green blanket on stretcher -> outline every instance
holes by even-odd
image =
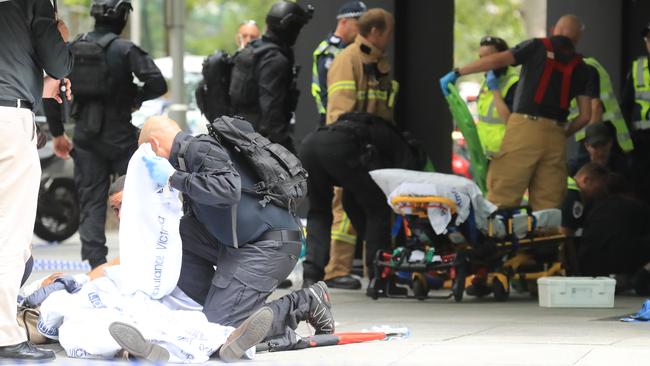
[[[452,116],[465,139],[468,148],[470,161],[470,167],[473,179],[485,195],[487,192],[486,178],[487,174],[487,159],[482,148],[473,117],[468,109],[466,104],[459,94],[457,89],[453,84],[449,84],[449,89],[450,93],[446,97]]]

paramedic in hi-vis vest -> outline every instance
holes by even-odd
[[[503,208],[519,206],[524,193],[528,188],[530,204],[534,210],[560,207],[566,192],[567,169],[566,164],[566,137],[571,136],[589,122],[591,97],[587,89],[588,70],[580,55],[574,51],[582,33],[583,26],[580,20],[571,14],[560,17],[554,28],[552,37],[525,41],[510,50],[487,56],[449,73],[439,80],[444,93],[449,94],[448,85],[455,82],[459,76],[496,69],[512,65],[522,65],[520,80],[516,90],[513,112],[509,118],[500,152],[493,158],[488,171],[488,200]],[[574,120],[567,122],[570,99],[577,96],[579,115]]]
[[[485,81],[481,87],[479,95],[477,99],[478,115],[477,130],[484,153],[490,159],[499,152],[506,128],[506,123],[510,116],[513,105],[515,91],[519,76],[517,70],[509,65],[499,69],[488,71]],[[496,53],[505,51],[509,49],[507,43],[501,38],[490,36],[485,36],[480,40],[479,57],[482,58]]]
[[[631,155],[634,176],[632,180],[635,193],[639,198],[650,204],[650,80],[649,60],[650,48],[650,23],[641,33],[647,51],[634,61],[628,76],[622,99],[622,112],[630,128],[634,145],[634,150]]]
[[[325,125],[327,110],[327,98],[328,90],[327,86],[328,74],[335,57],[354,41],[359,32],[358,21],[360,17],[367,9],[366,5],[359,1],[353,1],[342,5],[337,14],[337,28],[327,39],[321,42],[314,52],[313,57],[314,61],[312,73],[312,95],[314,96],[320,117],[319,126]],[[355,245],[357,240],[356,233],[349,219],[342,206],[340,189],[337,188],[333,204],[333,210],[334,220],[331,233],[331,245],[330,260],[325,270],[325,279],[328,285],[333,288],[350,289],[361,289],[361,282],[351,275],[355,251]]]
[[[379,8],[366,10],[358,21],[359,31],[354,43],[345,48],[334,60],[328,73],[328,94],[326,124],[331,124],[337,121],[342,114],[350,112],[366,112],[393,122],[393,110],[399,85],[390,78],[390,65],[385,53],[393,34],[394,19],[391,13]],[[331,236],[326,233],[309,231],[306,258],[304,264],[303,287],[315,283],[324,277],[328,286],[342,288],[357,289],[361,288],[361,283],[349,274],[349,268],[354,258],[356,235],[347,218],[343,219],[342,194],[336,191],[333,205],[332,246],[322,241]],[[330,261],[330,247],[335,254],[331,258],[335,258],[342,264],[336,269],[328,272],[325,278],[325,267]]]
[[[582,60],[590,67],[589,89],[593,88],[598,91],[598,97],[593,97],[591,105],[591,117],[589,125],[597,124],[602,121],[611,126],[611,130],[615,130],[614,141],[612,152],[617,155],[626,156],[618,153],[629,153],[635,148],[630,135],[613,88],[610,76],[602,64],[592,57],[586,57]],[[585,141],[585,133],[588,126],[575,133],[575,139],[579,144],[577,153],[575,157],[569,159],[569,175],[573,176],[581,166],[590,160],[590,152],[587,151],[590,144]],[[577,100],[573,98],[570,109],[569,120],[574,119],[578,114]]]

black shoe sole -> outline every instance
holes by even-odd
[[[153,344],[147,341],[141,333],[134,327],[128,324],[119,322],[115,322],[109,325],[109,332],[116,342],[131,355],[140,358],[156,363],[165,363],[169,361],[170,355],[168,351],[159,345]]]
[[[239,361],[248,349],[262,342],[270,330],[273,322],[273,311],[267,307],[263,307],[254,313],[231,334],[219,350],[219,356],[222,361],[227,362],[234,362]]]

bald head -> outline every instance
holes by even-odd
[[[158,156],[169,158],[174,139],[181,130],[176,122],[164,116],[153,116],[146,121],[140,133],[139,141],[139,145],[146,143],[150,143],[153,150]]]
[[[584,28],[584,24],[582,22],[577,16],[569,14],[570,15],[565,15],[559,18],[553,30],[553,35],[557,35],[564,36],[570,39],[574,45],[577,45],[581,37]]]

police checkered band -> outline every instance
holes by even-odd
[[[363,2],[359,1],[355,1],[344,4],[340,9],[336,18],[338,20],[346,18],[357,18],[362,16],[367,10],[367,6]]]

